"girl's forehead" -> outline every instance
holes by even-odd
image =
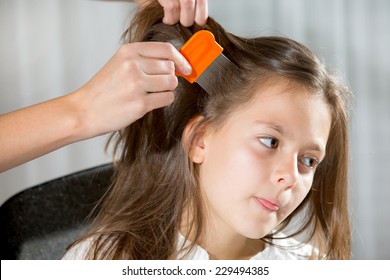
[[[312,99],[319,99],[325,101],[323,94],[316,90],[308,87],[302,84],[284,77],[277,76],[273,77],[266,78],[256,83],[251,86],[249,92],[243,94],[249,96],[249,102],[245,101],[241,104],[232,105],[237,109],[244,108],[245,111],[250,107],[258,106],[264,105],[268,107],[272,104],[272,107],[276,107],[278,100],[280,105],[282,105],[280,101],[284,101],[294,99],[299,99],[302,103],[308,102]]]
[[[283,114],[284,110],[281,110],[284,108],[289,111],[297,110],[301,111],[305,109],[308,111],[317,107],[321,107],[328,108],[323,95],[323,94],[311,89],[285,79],[280,79],[254,88],[253,96],[250,102],[241,109],[242,112],[253,110],[254,112],[263,111],[274,111],[280,109],[279,113]],[[309,106],[309,108],[305,107]]]
[[[330,130],[331,116],[329,108],[322,94],[301,86],[294,86],[290,83],[275,83],[265,86],[260,86],[256,88],[252,100],[236,109],[229,117],[226,123],[228,129],[234,127],[243,128],[247,126],[253,126],[262,123],[268,123],[286,132],[302,133],[314,135],[320,134],[327,137],[328,131]],[[320,131],[318,127],[322,127],[325,129]]]

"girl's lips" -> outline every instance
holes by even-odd
[[[274,211],[280,210],[278,209],[280,208],[279,205],[277,203],[269,202],[271,201],[262,198],[256,197],[255,197],[258,203],[259,203],[263,206],[269,210]]]

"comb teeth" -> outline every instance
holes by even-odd
[[[223,49],[215,40],[214,36],[210,31],[202,30],[197,32],[180,48],[179,52],[185,57],[192,67],[192,73],[189,75],[183,75],[180,73],[175,73],[179,76],[182,76],[191,83],[197,82],[207,93],[214,94],[213,89],[215,89],[218,81],[222,81],[222,75],[226,75],[227,71],[236,72],[239,68],[226,57],[222,53]],[[178,45],[177,41],[172,41],[172,44]]]
[[[238,67],[225,56],[221,53],[208,67],[200,76],[196,81],[196,83],[200,85],[207,93],[212,94],[214,93],[213,90],[217,81],[221,79],[221,76],[229,70],[233,70],[237,69],[238,71]]]

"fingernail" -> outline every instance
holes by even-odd
[[[183,74],[186,75],[190,75],[192,73],[192,69],[190,65],[187,63],[184,65],[183,71],[184,69]]]

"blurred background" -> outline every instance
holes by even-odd
[[[313,49],[327,64],[347,80],[354,94],[352,115],[351,140],[352,147],[350,188],[353,238],[353,259],[390,259],[390,73],[390,0],[380,0],[209,0],[209,14],[216,19],[230,32],[244,36],[278,35],[286,36],[301,42]],[[8,112],[69,93],[79,88],[91,78],[117,50],[121,43],[120,38],[128,23],[136,4],[123,1],[69,0],[0,0],[0,114]],[[19,191],[43,182],[77,171],[109,162],[111,156],[104,153],[104,146],[107,136],[76,143],[16,168],[0,174],[0,204]]]

